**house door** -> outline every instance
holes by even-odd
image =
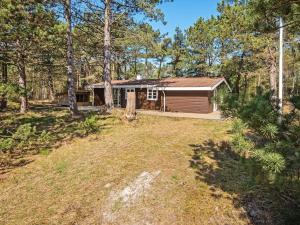
[[[119,88],[114,88],[113,91],[113,99],[114,107],[121,107],[121,89]]]

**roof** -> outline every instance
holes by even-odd
[[[143,88],[148,87],[156,87],[159,89],[169,90],[173,90],[183,88],[196,90],[213,90],[222,83],[224,82],[228,85],[226,81],[223,77],[219,78],[201,77],[190,77],[188,78],[182,77],[180,78],[176,78],[154,79],[131,80],[112,80],[112,86],[116,88],[120,88],[139,87]],[[91,85],[92,88],[100,88],[104,87],[104,82],[99,83]]]

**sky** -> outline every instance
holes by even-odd
[[[217,3],[221,0],[173,0],[173,2],[166,2],[162,4],[162,5],[158,7],[162,10],[165,15],[165,20],[168,24],[164,25],[160,22],[160,23],[153,22],[152,25],[155,29],[160,29],[161,33],[168,33],[168,36],[173,37],[174,31],[177,26],[184,30],[186,29],[195,23],[200,16],[206,19],[210,18],[213,15],[217,15]]]

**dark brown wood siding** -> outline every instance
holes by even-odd
[[[206,91],[165,91],[166,97],[166,111],[175,112],[197,113],[209,113],[213,111],[213,106],[211,96],[212,96],[212,92]]]
[[[213,92],[209,91],[165,91],[166,99],[166,111],[175,112],[198,113],[208,113],[213,112],[213,104],[212,100]],[[135,88],[136,96],[136,109],[157,110],[163,110],[163,95],[162,91],[158,91],[158,101],[153,101],[147,100],[147,88],[139,89],[141,88]],[[94,102],[95,106],[104,105],[105,103],[104,92],[104,88],[95,88],[94,91]],[[123,87],[121,90],[121,107],[126,108],[125,90]]]
[[[147,100],[147,89],[145,88],[141,89],[137,88],[136,90],[135,88],[136,94],[136,108],[139,109],[157,110],[160,110],[161,108],[161,93],[162,92],[158,91],[158,98],[155,102],[155,100]]]
[[[120,92],[121,94],[121,106],[122,108],[126,108],[126,104],[125,93],[125,89],[123,88],[122,87]]]
[[[97,106],[105,105],[104,89],[105,88],[95,88],[94,91],[94,105]]]

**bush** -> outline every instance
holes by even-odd
[[[299,135],[300,131],[299,120],[299,112],[296,110],[292,110],[289,114],[285,114],[281,125],[278,125],[278,110],[273,104],[270,93],[259,92],[259,94],[251,99],[238,109],[234,109],[237,113],[237,119],[234,120],[232,127],[233,138],[231,145],[234,151],[241,155],[248,155],[248,157],[243,157],[249,159],[254,170],[265,179],[265,174],[270,181],[276,181],[277,175],[282,174],[280,180],[287,170],[298,170],[300,167],[300,146]],[[291,99],[291,100],[297,110],[299,102],[299,98],[295,97]],[[245,132],[248,128],[253,137],[252,141],[247,138]],[[241,106],[241,103],[236,103],[236,106]]]
[[[13,139],[11,138],[4,138],[6,139],[2,138],[4,139],[0,139],[0,151],[4,152],[4,153],[10,150],[11,148],[12,150],[13,144]]]
[[[36,138],[36,128],[29,123],[22,125],[19,126],[15,132],[16,133],[13,133],[11,137],[8,137],[0,139],[0,149],[2,152],[6,152],[11,150],[14,148],[23,148],[30,145],[34,138]]]
[[[246,129],[247,129],[247,125],[240,119],[235,119],[232,126],[232,132],[235,134],[243,134]]]
[[[276,152],[271,152],[267,151],[264,149],[258,149],[260,150],[253,151],[253,158],[256,160],[263,170],[265,172],[270,175],[275,175],[280,173],[285,169],[285,165],[286,165],[284,157],[280,154]]]
[[[269,93],[265,93],[267,94],[258,95],[256,96],[246,104],[243,107],[240,111],[239,116],[241,119],[249,125],[249,127],[259,132],[260,132],[262,128],[266,126],[271,124],[276,125],[279,114],[272,104],[272,101]]]
[[[271,124],[270,123],[260,128],[260,132],[263,136],[265,138],[270,140],[274,140],[278,134],[278,129],[277,125]]]
[[[20,125],[16,131],[13,135],[12,137],[14,140],[27,141],[34,136],[35,136],[36,132],[36,127],[31,125],[30,123],[25,123],[27,124]]]
[[[232,143],[232,147],[235,152],[240,153],[247,154],[247,152],[251,151],[253,147],[253,143],[245,138],[244,136],[240,134],[236,134],[233,138]]]
[[[47,144],[51,141],[51,134],[48,132],[44,130],[43,130],[39,137],[39,140],[38,140],[40,143]]]
[[[84,121],[80,123],[80,127],[83,131],[86,134],[90,133],[94,133],[98,131],[99,131],[99,129],[98,120],[96,115],[91,115],[87,117]]]
[[[30,146],[31,142],[31,139],[35,137],[36,133],[36,127],[31,125],[30,123],[25,123],[27,124],[20,125],[16,131],[12,136],[12,137],[17,144],[17,146],[21,148],[24,147],[29,144]]]
[[[232,94],[224,97],[224,99],[220,104],[220,108],[222,112],[222,114],[226,117],[238,117],[240,109],[242,104],[240,99],[238,95],[234,94]]]

